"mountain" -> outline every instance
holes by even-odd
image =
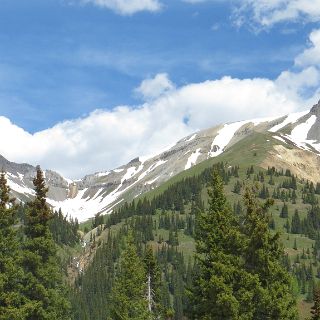
[[[87,175],[83,179],[72,181],[64,178],[56,172],[49,170],[44,171],[47,184],[49,186],[48,203],[56,209],[61,208],[63,212],[84,221],[99,213],[109,213],[113,207],[125,201],[129,201],[161,185],[173,177],[200,163],[208,166],[214,161],[228,161],[232,163],[232,159],[241,160],[245,163],[248,158],[255,160],[261,167],[273,166],[277,168],[289,168],[294,174],[312,181],[320,181],[320,173],[318,169],[320,165],[320,101],[309,111],[291,114],[281,117],[248,120],[224,124],[200,131],[182,139],[166,150],[155,156],[133,159],[127,164],[113,170]],[[8,182],[14,196],[21,201],[25,202],[33,197],[32,181],[36,168],[27,164],[17,164],[0,157],[0,165],[8,173]]]

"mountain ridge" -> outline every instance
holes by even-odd
[[[301,151],[299,164],[305,156],[311,164],[319,165],[320,143],[320,101],[310,109],[311,110],[277,117],[246,120],[223,124],[199,131],[179,140],[176,144],[156,155],[148,157],[136,157],[124,165],[112,170],[90,174],[78,180],[70,180],[51,170],[44,170],[46,182],[49,187],[48,202],[55,209],[61,208],[64,213],[84,221],[99,213],[108,213],[117,205],[125,201],[129,201],[143,194],[156,188],[174,176],[210,158],[217,158],[228,150],[242,141],[246,141],[249,136],[259,133],[265,134],[270,143],[266,158],[270,163],[294,166],[288,159],[283,159],[281,153],[285,154],[289,150]],[[23,203],[33,198],[32,179],[35,173],[35,167],[27,164],[16,164],[0,156],[0,164],[7,173],[8,182],[14,196]],[[302,168],[300,171],[296,170],[300,175],[304,172]],[[307,178],[314,176],[308,173]],[[260,165],[266,165],[267,161]],[[313,154],[312,158],[309,153]]]

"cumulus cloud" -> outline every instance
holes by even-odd
[[[31,134],[15,125],[8,118],[0,117],[0,136],[8,138],[0,140],[0,154],[15,162],[26,162],[32,164],[41,164],[43,168],[53,169],[70,178],[78,178],[97,171],[112,169],[125,163],[138,156],[154,154],[192,132],[222,123],[260,117],[283,115],[291,112],[305,110],[319,99],[320,74],[317,62],[309,52],[318,47],[318,31],[314,31],[310,36],[311,45],[297,57],[293,69],[284,71],[275,79],[256,78],[250,79],[239,79],[226,76],[219,79],[179,86],[174,85],[167,74],[162,73],[143,81],[136,90],[146,101],[139,106],[120,106],[110,110],[96,110],[86,117],[59,123],[52,128]]]
[[[174,85],[171,81],[166,73],[158,73],[154,78],[150,78],[146,79],[141,83],[139,87],[134,90],[136,94],[141,96],[146,100],[151,100],[157,98],[166,93],[174,89]]]
[[[309,47],[306,49],[299,55],[297,57],[295,60],[295,64],[298,66],[303,66],[318,65],[320,68],[320,29],[319,29],[312,31],[309,37]]]
[[[148,11],[155,12],[161,10],[161,3],[157,0],[83,0],[83,3],[90,3],[99,7],[103,8],[110,9],[122,15],[131,15],[141,11]]]
[[[127,162],[136,156],[155,153],[159,150],[185,136],[197,130],[215,125],[219,123],[266,116],[285,114],[299,109],[304,101],[299,97],[282,90],[278,82],[266,79],[237,79],[229,77],[224,77],[220,79],[196,84],[190,84],[177,89],[137,108],[131,108],[127,106],[118,107],[110,111],[97,110],[93,112],[86,118],[62,122],[51,128],[31,135],[13,124],[5,117],[0,117],[0,136],[10,136],[10,139],[2,139],[0,145],[0,153],[13,161],[35,164],[39,163],[45,168],[54,169],[68,177],[77,178],[92,172],[114,168]]]
[[[286,71],[282,72],[278,78],[276,79],[276,83],[280,90],[295,99],[299,99],[299,96],[304,96],[306,91],[307,93],[311,89],[315,89],[319,86],[320,80],[320,73],[318,69],[314,66],[310,66],[298,72]]]
[[[260,1],[252,0],[243,0],[241,1],[236,1],[235,10],[235,16],[237,24],[240,25],[246,23],[246,20],[250,20],[259,25],[265,27],[269,27],[277,23],[287,21],[300,21],[315,22],[320,20],[320,0],[258,0]]]

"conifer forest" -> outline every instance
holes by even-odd
[[[320,237],[319,231],[320,219],[320,185],[297,179],[289,170],[279,171],[274,168],[258,170],[252,166],[245,168],[218,163],[198,174],[170,184],[163,190],[158,190],[118,207],[112,214],[104,216],[97,215],[87,223],[81,224],[64,216],[62,212],[53,212],[46,202],[47,189],[40,167],[33,181],[35,193],[34,201],[24,204],[18,204],[10,196],[4,171],[0,177],[0,319],[72,319],[76,320],[145,319],[299,319],[299,309],[303,303],[310,306],[310,319],[319,319]],[[85,257],[86,263],[82,268],[78,257]]]

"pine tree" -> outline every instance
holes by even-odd
[[[235,193],[240,194],[242,186],[239,180],[237,180],[234,186],[233,191]]]
[[[282,264],[284,253],[280,241],[279,234],[272,235],[268,227],[270,217],[267,210],[274,201],[268,200],[263,206],[258,202],[254,191],[248,188],[247,189],[244,196],[247,211],[243,225],[243,230],[247,237],[247,243],[244,255],[246,270],[259,277],[260,286],[257,290],[256,299],[256,308],[254,314],[253,319],[279,319],[288,320],[297,319],[296,303],[291,290],[292,279]]]
[[[288,207],[286,203],[283,203],[283,206],[281,210],[280,217],[283,218],[288,218]]]
[[[293,218],[292,216],[291,231],[291,232],[295,234],[300,234],[301,232],[301,222],[298,211],[296,208]]]
[[[61,271],[59,269],[56,254],[56,247],[49,230],[48,223],[52,216],[52,212],[48,207],[46,203],[47,190],[41,169],[37,167],[36,176],[33,181],[35,189],[35,199],[28,204],[25,225],[25,231],[26,239],[23,245],[24,254],[23,259],[23,265],[26,273],[24,287],[24,295],[32,302],[25,319],[35,319],[39,320],[50,319],[70,319],[69,312],[70,306],[66,296],[66,291],[62,281]]]
[[[28,302],[22,294],[22,280],[24,274],[21,265],[21,253],[19,246],[16,232],[14,228],[15,220],[14,215],[17,209],[17,207],[13,204],[14,200],[9,197],[10,188],[7,185],[7,181],[5,177],[5,173],[1,171],[0,178],[0,320],[15,319],[24,319],[24,316],[28,307]]]
[[[256,285],[256,277],[245,272],[241,266],[242,260],[239,253],[241,252],[243,240],[237,226],[237,221],[235,216],[227,204],[225,196],[223,192],[223,182],[217,172],[214,171],[208,192],[209,196],[209,208],[205,213],[198,213],[196,227],[196,257],[197,271],[195,275],[190,295],[190,313],[191,318],[200,319],[240,319],[251,319],[254,306],[252,301],[254,293],[246,290],[247,287]]]
[[[146,297],[147,289],[147,277],[143,262],[142,262],[137,253],[137,250],[133,242],[132,234],[129,237],[127,241],[125,250],[122,252],[111,296],[111,320],[150,320],[151,314],[148,309],[148,302]]]

